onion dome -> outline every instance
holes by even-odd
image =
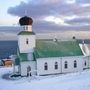
[[[33,21],[32,18],[25,16],[21,18],[20,17],[19,22],[21,26],[26,25],[32,25]]]

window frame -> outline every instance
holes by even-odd
[[[29,39],[27,37],[26,39],[26,43],[28,46],[29,42]]]
[[[55,62],[54,69],[57,70],[58,68],[58,62]]]
[[[44,64],[44,70],[48,70],[48,63],[46,61]]]
[[[68,67],[68,62],[66,60],[64,63],[64,68],[67,69]]]
[[[77,68],[77,62],[78,61],[74,60],[74,68]]]
[[[85,60],[84,65],[85,66],[87,66],[87,62]]]

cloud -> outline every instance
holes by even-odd
[[[18,5],[14,7],[10,7],[8,10],[8,13],[16,16],[21,16],[25,15],[25,11],[27,11],[27,15],[28,15],[35,18],[35,17],[39,17],[51,15],[54,14],[52,15],[56,14],[57,10],[58,10],[62,7],[59,8],[59,6],[61,6],[61,3],[60,3],[62,0],[61,1],[57,0],[53,0],[51,1],[47,0],[41,1],[43,0],[37,0],[37,2],[29,1],[28,3],[22,2]],[[59,2],[60,4],[58,4]]]
[[[79,30],[80,28],[80,30],[84,28],[85,27],[86,30],[87,29],[88,29],[89,26],[87,26],[87,28],[86,28],[86,22],[87,23],[89,24],[87,25],[90,25],[90,8],[89,3],[90,5],[90,0],[47,0],[41,1],[43,0],[37,0],[37,2],[36,2],[32,0],[28,0],[28,2],[22,2],[18,5],[13,7],[11,7],[8,9],[8,13],[12,15],[21,17],[25,15],[26,15],[31,16],[34,20],[35,21],[33,27],[34,25],[34,29],[38,29],[37,28],[40,30],[41,29],[42,31],[42,29],[46,30],[44,29],[51,30],[58,30],[63,29],[63,31],[65,27],[65,30],[70,28],[75,29],[75,28]],[[48,22],[44,19],[50,16],[52,16],[56,18],[63,18],[63,22],[65,23],[61,24],[58,24],[54,22],[51,19],[51,23],[50,21]],[[67,17],[72,19],[68,20],[67,20]],[[74,18],[70,18],[74,16],[75,16],[77,17]],[[25,10],[28,13],[26,14],[25,14]],[[80,25],[80,26],[76,24],[79,23]],[[86,7],[85,5],[88,3],[88,4]],[[71,24],[73,23],[76,25]],[[67,25],[64,24],[67,23]],[[85,17],[83,18],[80,17]],[[88,15],[88,19],[87,17]],[[83,24],[84,26],[83,28]]]
[[[77,3],[82,3],[87,4],[85,3],[90,3],[90,0],[76,0]]]
[[[71,20],[66,20],[66,22],[72,25],[83,25],[81,24],[86,25],[90,25],[90,18],[79,17]]]
[[[33,26],[33,30],[36,32],[48,32],[55,31],[53,32],[60,31],[65,31],[72,30],[70,31],[74,30],[78,31],[79,30],[90,30],[90,25],[86,25],[88,26],[84,25],[83,26],[79,24],[74,25],[72,22],[70,25],[63,26],[65,25],[56,24],[49,22],[44,22],[42,21],[37,24],[37,22],[34,22]]]
[[[9,13],[13,15],[22,16],[26,13],[24,12],[27,11],[27,14],[33,17],[37,17],[40,16],[38,17],[43,16],[51,15],[54,14],[52,15],[61,14],[62,15],[68,13],[66,12],[70,13],[69,12],[71,13],[72,12],[71,7],[70,5],[66,4],[64,4],[62,0],[58,1],[59,0],[53,1],[55,0],[50,1],[46,0],[43,2],[40,0],[36,0],[40,2],[36,3],[38,4],[34,3],[32,5],[32,2],[24,3],[26,2],[21,2],[20,5],[14,7],[10,7],[8,10],[8,14]]]

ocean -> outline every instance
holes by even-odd
[[[17,53],[17,48],[18,44],[17,46],[18,42],[14,40],[11,41],[11,40],[7,41],[0,41],[0,59],[8,58],[9,56]]]

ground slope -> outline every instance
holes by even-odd
[[[12,72],[12,68],[0,68],[0,90],[90,90],[90,70],[89,70],[82,72],[69,74],[63,75],[49,76],[50,77],[45,76],[41,77],[40,76],[36,77],[36,80],[35,78],[31,80],[29,79],[31,78],[24,78],[17,80],[11,81],[13,80],[8,80],[2,79],[2,75],[9,72],[10,73]]]

